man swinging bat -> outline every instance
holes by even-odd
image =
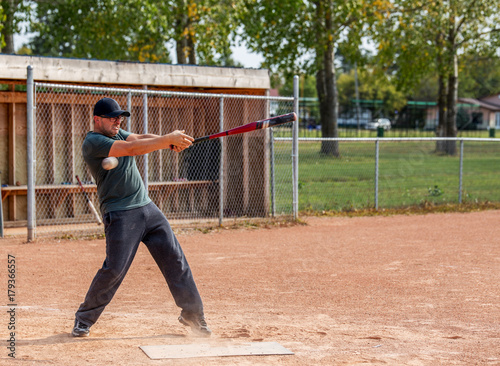
[[[130,113],[121,109],[118,103],[110,98],[103,98],[94,105],[94,130],[87,134],[82,146],[83,157],[95,180],[104,224],[106,240],[106,257],[101,269],[97,271],[84,300],[75,315],[75,320],[72,336],[83,337],[90,335],[90,327],[94,325],[105,308],[109,304],[124,278],[134,258],[141,241],[145,244],[161,271],[177,306],[182,309],[178,319],[183,325],[190,326],[194,333],[201,336],[210,336],[211,332],[205,320],[202,301],[193,278],[190,268],[181,248],[166,218],[148,196],[133,156],[146,154],[157,150],[170,148],[178,153],[192,145],[193,138],[178,130],[162,136],[150,134],[133,134],[120,129],[124,116],[129,117]],[[114,169],[105,170],[101,163],[107,157],[118,157],[118,164]]]

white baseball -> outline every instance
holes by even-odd
[[[103,169],[108,170],[109,170],[113,169],[117,167],[119,161],[118,160],[116,157],[108,157],[104,159],[103,158],[102,165]]]

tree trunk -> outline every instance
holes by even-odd
[[[446,137],[446,107],[447,87],[444,74],[440,73],[438,77],[438,99],[437,103],[438,105],[438,125],[436,131],[436,137]],[[437,141],[436,146],[436,152],[441,153],[445,153],[446,149],[444,141]]]
[[[185,38],[181,38],[181,39],[176,41],[176,45],[177,63],[180,64],[186,64],[186,58],[185,51],[184,51],[187,47]]]
[[[13,34],[5,34],[5,37],[4,37],[6,45],[5,46],[3,50],[0,49],[1,52],[7,54],[13,54],[15,53],[14,46],[13,38]]]
[[[457,137],[456,117],[457,113],[458,87],[458,62],[456,52],[453,55],[453,70],[450,74],[448,80],[447,108],[446,123],[446,137]],[[457,151],[456,145],[456,141],[446,141],[446,155],[456,155]]]
[[[176,42],[177,64],[187,64],[196,65],[197,63],[195,50],[195,46],[193,40],[191,36],[185,36],[187,37],[182,36],[182,38]]]
[[[194,65],[198,64],[197,63],[195,51],[195,44],[193,38],[191,34],[188,34],[187,37],[187,45],[189,52],[189,64]]]
[[[328,37],[325,38],[323,34],[318,34],[318,39],[326,39],[325,44],[319,43],[316,52],[316,62],[318,66],[316,81],[316,85],[318,96],[320,113],[322,137],[338,137],[338,128],[337,124],[338,116],[338,99],[335,70],[334,61],[334,45],[333,40]],[[340,156],[338,141],[322,141],[320,154],[331,155],[336,157]],[[323,9],[318,3],[318,13],[325,21],[325,28],[331,31],[332,27],[332,15],[329,7]]]
[[[7,54],[13,54],[15,53],[13,37],[15,31],[14,26],[15,5],[14,0],[2,1],[4,7],[4,11],[5,19],[3,31],[5,43],[5,47],[2,49],[0,43],[0,52]]]
[[[188,64],[196,65],[197,61],[196,62],[195,45],[192,36],[189,31],[190,25],[190,21],[187,16],[183,14],[181,18],[177,23],[178,25],[177,29],[180,29],[179,39],[176,42],[177,64]]]

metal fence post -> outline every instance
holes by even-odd
[[[460,140],[460,154],[459,173],[459,194],[458,201],[460,205],[462,203],[462,199],[463,179],[463,162],[464,144],[464,139]]]
[[[271,180],[270,184],[271,192],[271,211],[272,217],[275,217],[276,211],[275,194],[276,196],[275,177],[275,166],[274,145],[274,137],[273,128],[270,128],[270,171],[271,175],[270,180]]]
[[[34,127],[34,85],[33,68],[30,64],[27,68],[27,241],[29,242],[34,240],[35,236],[35,228],[36,224],[35,217],[35,191],[34,168],[35,161],[34,160],[34,136],[35,132]]]
[[[378,204],[379,178],[379,141],[378,137],[375,143],[375,192],[375,209],[378,210]]]
[[[128,110],[131,114],[132,105],[131,96],[131,92],[130,90],[127,94],[127,112]],[[130,132],[131,132],[131,116],[127,117],[127,131]]]
[[[275,193],[275,177],[274,144],[274,137],[273,128],[271,127],[268,132],[269,142],[269,152],[270,174],[270,188],[271,210],[271,217],[275,217],[276,212]],[[271,105],[269,97],[269,90],[266,90],[266,113],[265,118],[269,118],[271,115]]]
[[[146,134],[148,133],[148,96],[146,91],[143,95],[143,133]],[[144,154],[143,178],[146,191],[148,191],[148,184],[149,180],[148,173],[149,169],[148,168],[148,155],[150,154]],[[147,90],[147,86],[145,85],[143,90]]]
[[[298,177],[298,157],[299,151],[298,142],[299,112],[299,76],[295,75],[293,80],[294,106],[294,110],[297,115],[297,120],[293,124],[293,133],[292,156],[292,168],[293,190],[293,218],[296,220],[298,217]]]
[[[221,136],[219,139],[220,143],[220,152],[219,175],[219,226],[222,226],[223,219],[224,213],[224,142]],[[220,132],[224,131],[224,99],[222,96],[220,99],[220,105],[219,118],[220,116],[219,124],[219,128]]]

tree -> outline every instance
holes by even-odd
[[[359,99],[364,100],[382,100],[383,104],[381,112],[384,117],[393,119],[395,116],[395,112],[400,110],[406,105],[406,99],[403,92],[398,90],[390,78],[385,74],[381,74],[372,69],[364,68],[359,71]],[[354,69],[347,73],[341,74],[338,80],[338,85],[340,97],[339,99],[340,105],[349,106],[356,97],[355,92],[355,82]]]
[[[242,37],[253,51],[263,54],[265,61],[263,66],[286,74],[303,73],[314,74],[316,78],[316,87],[319,100],[322,131],[323,137],[338,137],[338,98],[334,60],[335,50],[343,44],[355,49],[360,45],[359,31],[363,24],[363,12],[372,5],[367,1],[355,0],[317,0],[313,1],[293,0],[268,1],[264,0],[243,0],[242,6],[239,10],[239,19],[243,27]],[[321,146],[321,153],[330,155],[339,156],[338,142],[324,141]]]
[[[19,31],[20,23],[29,15],[30,5],[28,2],[20,0],[0,0],[0,52],[10,54],[15,53],[13,35]]]
[[[34,53],[43,55],[105,59],[156,62],[170,62],[169,44],[175,43],[177,63],[184,64],[221,64],[233,62],[230,57],[230,34],[234,27],[231,9],[234,1],[226,0],[219,1],[211,0],[173,0],[160,2],[152,0],[89,0],[85,1],[73,0],[60,0],[56,2],[39,1],[36,10],[36,19],[31,29],[39,34],[33,41]]]
[[[197,64],[197,57],[204,65],[235,65],[231,57],[231,40],[236,28],[234,6],[237,1],[225,0],[176,0],[169,3],[169,13],[172,14],[173,29],[174,33],[172,36],[176,43],[177,60],[179,64]]]
[[[0,53],[2,49],[2,47],[4,44],[4,35],[2,32],[2,31],[4,27],[3,23],[5,19],[4,10],[2,5],[0,2]]]
[[[465,55],[460,59],[459,70],[459,89],[461,97],[474,98],[489,96],[496,94],[500,94],[500,57],[480,57],[476,55]]]
[[[120,2],[113,0],[63,0],[55,2],[38,2],[31,30],[38,34],[32,41],[33,52],[38,55],[134,61],[165,62],[170,62],[169,54],[166,46],[168,39],[168,31],[165,17],[148,1],[125,0]]]
[[[438,90],[439,122],[437,133],[438,137],[457,137],[456,123],[459,73],[459,56],[472,53],[478,55],[491,55],[498,45],[498,33],[500,29],[496,26],[500,20],[500,16],[497,11],[500,0],[433,0],[429,1],[419,0],[392,0],[390,10],[378,25],[375,36],[379,44],[379,54],[383,59],[391,61],[402,84],[408,88],[416,83],[419,78],[434,72],[438,78]],[[451,155],[456,154],[456,144],[452,141],[437,145],[437,151]]]

